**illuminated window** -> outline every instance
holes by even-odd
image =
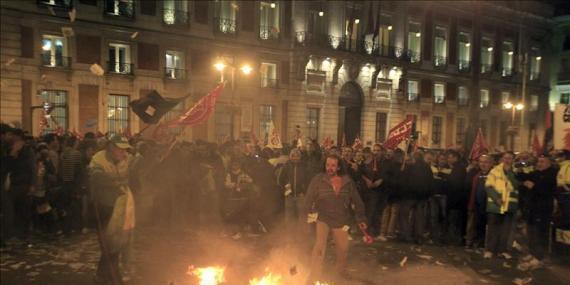
[[[315,140],[318,140],[318,136],[320,115],[320,109],[318,108],[307,108],[306,112],[307,122],[307,133],[308,137]]]
[[[44,134],[56,132],[59,127],[64,132],[68,130],[68,110],[67,105],[68,95],[67,91],[57,90],[42,90],[40,94],[43,102],[47,103],[52,107],[51,111],[46,116],[47,125],[43,129]]]
[[[163,22],[168,25],[183,24],[188,24],[188,1],[170,0],[163,0]]]
[[[470,34],[465,32],[460,32],[459,35],[459,57],[458,64],[459,70],[468,70],[470,69],[471,59],[471,45]]]
[[[67,57],[67,47],[66,38],[59,36],[47,35],[43,35],[42,44],[42,65],[52,67],[69,67],[69,57]]]
[[[115,43],[111,43],[109,46],[109,54],[108,71],[113,73],[128,74],[132,74],[132,68],[131,59],[130,46],[128,45]]]
[[[179,79],[184,78],[184,56],[182,52],[176,51],[166,51],[165,65],[166,77],[173,79]]]
[[[419,62],[421,58],[421,43],[422,37],[421,28],[421,24],[417,22],[410,21],[408,24],[408,56],[411,63]]]
[[[129,126],[129,96],[125,95],[108,95],[107,108],[107,120],[108,132],[111,134],[121,133],[126,130]]]
[[[502,76],[504,77],[511,76],[513,72],[513,57],[514,53],[513,48],[513,43],[509,41],[505,41],[504,43],[503,41],[502,54]]]
[[[407,97],[408,101],[415,101],[419,99],[418,88],[418,81],[412,80],[408,80],[408,84]]]
[[[262,62],[260,67],[260,71],[261,87],[264,88],[273,88],[277,87],[277,65],[273,63]]]
[[[439,104],[440,104],[444,103],[445,99],[445,85],[440,83],[436,83],[435,85],[434,83],[434,103]]]
[[[468,103],[468,97],[469,99],[468,91],[467,87],[463,86],[459,86],[458,91],[458,105],[461,106],[466,106]]]
[[[490,72],[492,68],[494,51],[494,50],[491,38],[483,37],[481,41],[481,73],[486,73]]]
[[[279,3],[276,1],[269,2],[263,1],[265,2],[260,2],[260,38],[264,40],[274,39],[278,39],[280,31],[279,28],[279,12],[280,14]]]
[[[446,41],[447,33],[447,28],[440,26],[436,26],[435,30],[434,45],[434,65],[438,66],[447,65],[447,39]]]
[[[266,141],[268,140],[271,134],[268,132],[270,132],[271,124],[274,122],[275,110],[274,106],[270,105],[260,105],[259,108],[259,121],[260,119],[259,128],[260,126],[259,132],[260,136]]]
[[[489,106],[490,97],[488,89],[481,89],[480,92],[480,108],[485,108]]]

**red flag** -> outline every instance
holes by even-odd
[[[543,152],[542,146],[541,145],[537,134],[535,133],[533,138],[532,149],[536,156],[537,155],[541,155]]]
[[[471,160],[475,160],[479,158],[482,155],[487,153],[488,151],[488,146],[483,136],[481,128],[480,130],[479,128],[478,133],[473,145],[469,156]]]
[[[218,97],[223,90],[224,84],[221,83],[213,90],[205,96],[200,99],[199,101],[183,114],[176,119],[165,124],[168,127],[176,127],[182,125],[190,126],[202,123],[206,121],[209,118],[213,111]]]
[[[390,130],[387,138],[383,145],[388,149],[393,149],[397,147],[403,140],[409,138],[411,134],[412,130],[413,122],[413,118],[408,118],[403,121],[391,129]]]
[[[322,145],[323,148],[328,150],[329,149],[332,147],[333,143],[330,137],[328,136],[323,140]]]

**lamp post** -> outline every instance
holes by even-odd
[[[232,108],[232,115],[236,115],[238,107],[234,99],[235,87],[235,72],[237,68],[234,64],[228,64],[222,60],[218,60],[214,65],[215,69],[220,72],[220,82],[224,82],[225,78],[224,77],[224,72],[227,67],[230,70],[231,74],[230,90],[231,94],[230,104]],[[249,75],[254,69],[248,64],[244,64],[239,68],[243,75]],[[230,135],[233,139],[234,127],[232,125],[232,132]],[[236,121],[236,118],[232,118],[232,122]]]
[[[511,123],[509,127],[508,132],[511,138],[510,141],[510,151],[514,150],[514,141],[517,130],[515,125],[515,121],[516,111],[521,111],[525,108],[524,104],[520,103],[515,104],[511,102],[506,102],[502,107],[506,110],[511,110]]]

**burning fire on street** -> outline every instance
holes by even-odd
[[[188,274],[197,278],[199,282],[198,285],[224,285],[226,281],[224,275],[225,271],[224,267],[217,266],[213,266],[196,268],[194,266],[190,266],[187,273]],[[249,281],[249,285],[293,285],[284,283],[281,275],[272,272],[268,272],[260,278],[254,278]],[[313,284],[316,285],[333,285],[328,283],[318,281]]]

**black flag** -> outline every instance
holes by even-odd
[[[178,104],[185,98],[173,99],[166,99],[161,96],[156,90],[154,90],[144,97],[136,100],[131,101],[129,104],[133,111],[144,123],[149,124],[154,124],[158,123],[165,114],[172,109]]]

